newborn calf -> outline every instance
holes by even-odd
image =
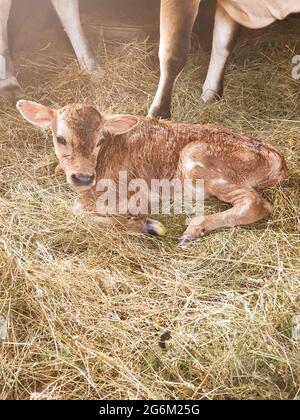
[[[252,224],[271,215],[272,207],[261,195],[262,191],[279,183],[286,175],[286,165],[283,156],[271,146],[244,135],[234,134],[228,131],[200,125],[178,124],[135,116],[108,116],[101,114],[92,106],[75,104],[56,110],[28,101],[20,101],[17,106],[23,117],[33,124],[46,129],[52,129],[55,149],[59,162],[59,168],[65,172],[68,182],[80,195],[77,208],[96,214],[99,221],[126,229],[132,232],[163,234],[164,230],[161,224],[147,218],[148,214],[140,214],[134,217],[130,214],[106,215],[97,213],[97,201],[103,192],[99,192],[97,186],[99,181],[105,179],[118,181],[121,172],[127,172],[129,182],[133,179],[143,179],[149,186],[153,179],[182,180],[192,180],[192,188],[196,188],[196,180],[202,180],[205,198],[214,197],[233,206],[229,210],[213,215],[194,217],[181,239],[180,244],[192,242],[207,233],[219,229]]]

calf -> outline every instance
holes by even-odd
[[[157,179],[203,181],[205,197],[214,197],[232,205],[231,209],[217,214],[197,217],[192,220],[180,241],[181,245],[191,242],[207,233],[218,229],[251,224],[268,217],[272,210],[271,206],[261,195],[262,191],[279,183],[286,175],[286,165],[283,156],[271,146],[260,142],[247,136],[201,125],[179,124],[136,116],[108,116],[101,114],[92,106],[75,104],[56,110],[29,101],[20,101],[17,106],[24,118],[33,124],[43,128],[52,129],[54,144],[60,167],[66,174],[68,183],[81,195],[76,207],[97,214],[97,201],[101,195],[96,185],[103,179],[118,180],[121,172],[127,171],[129,181],[133,179],[144,179],[149,186],[152,179]],[[120,214],[115,217],[99,217],[104,215],[99,213],[98,221],[121,227],[134,232],[161,234],[165,231],[160,223],[148,219],[146,214],[136,216]]]

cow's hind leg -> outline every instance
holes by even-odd
[[[234,205],[231,209],[221,213],[201,217],[197,217],[193,219],[181,239],[179,244],[183,245],[195,241],[209,232],[224,228],[232,228],[239,225],[249,225],[257,222],[270,216],[272,209],[271,205],[260,196],[254,189],[248,188],[242,186],[223,183],[219,179],[214,182],[209,182],[209,193],[222,201]]]
[[[104,71],[98,64],[83,30],[80,17],[79,4],[79,0],[52,0],[53,5],[69,38],[81,67],[90,74],[100,76],[104,76]]]
[[[159,86],[153,103],[149,112],[150,117],[170,118],[171,112],[171,104],[172,94],[175,82],[179,74],[185,66],[190,47],[192,30],[198,13],[199,5],[201,0],[161,0],[161,29],[160,50],[159,54],[160,60],[161,74]]]
[[[223,94],[224,76],[227,61],[234,47],[237,36],[239,26],[227,13],[220,5],[217,5],[213,38],[213,46],[209,68],[206,80],[203,86],[202,100],[206,103],[211,103],[221,98]]]
[[[11,7],[11,0],[0,0],[0,65],[0,96],[9,96],[13,95],[15,90],[19,88],[19,85],[15,76],[14,68],[12,60],[10,56],[8,46],[8,42],[7,25]]]

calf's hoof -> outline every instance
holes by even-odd
[[[178,245],[181,247],[185,247],[190,245],[194,243],[201,238],[202,238],[206,235],[206,231],[205,228],[199,227],[194,235],[189,235],[188,233],[184,233],[182,237],[180,239]]]
[[[166,234],[166,229],[164,225],[158,221],[150,219],[149,219],[145,222],[144,229],[144,233],[148,235],[157,236],[165,236]]]
[[[0,80],[0,96],[7,98],[10,98],[15,97],[16,92],[20,89],[20,86],[17,80],[14,76],[11,76],[6,79],[2,80]]]
[[[184,235],[179,239],[178,246],[183,248],[191,245],[196,241],[196,239],[188,236],[186,235]]]

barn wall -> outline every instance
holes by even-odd
[[[81,0],[81,9],[83,21],[88,30],[92,28],[100,28],[137,27],[158,31],[159,22],[159,8],[160,0],[85,0]],[[57,27],[59,25],[58,20],[51,4],[50,0],[13,0],[13,6],[9,23],[9,28],[10,38],[12,45],[31,44],[33,36],[37,35],[42,31],[47,31],[53,26]],[[148,6],[151,2],[151,7]]]
[[[144,37],[150,34],[153,38],[157,38],[159,34],[159,16],[160,0],[81,0],[81,5],[82,19],[87,32],[92,39],[95,32],[103,31],[104,37],[111,39],[129,40],[133,37]],[[13,0],[13,6],[9,24],[9,37],[12,50],[19,51],[35,46],[38,42],[41,35],[44,39],[46,33],[49,33],[50,41],[53,33],[57,37],[59,36],[66,41],[66,38],[51,4],[50,0]],[[202,0],[201,21],[195,26],[205,41],[204,44],[209,45],[211,37],[211,31],[213,20],[213,5],[216,0]]]

